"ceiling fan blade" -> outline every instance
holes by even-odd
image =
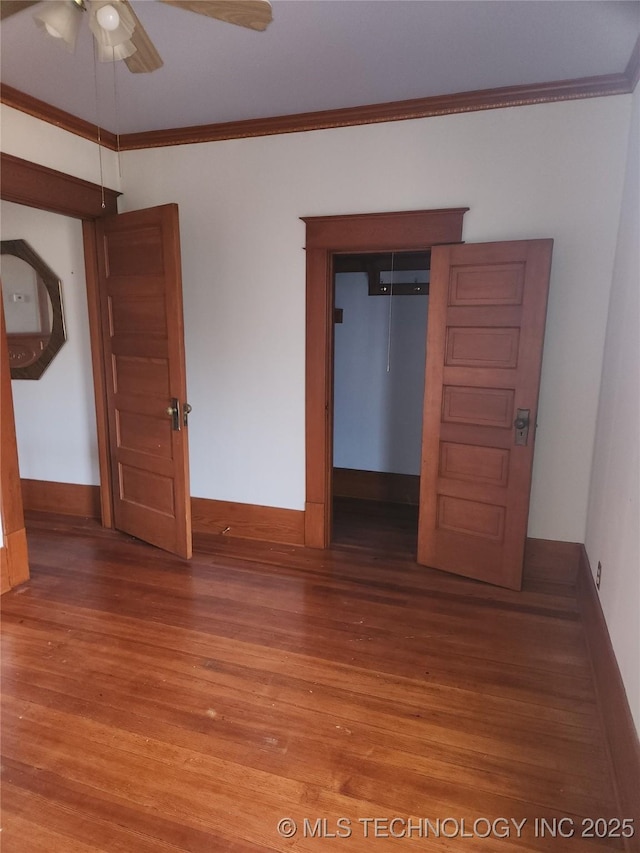
[[[259,31],[264,31],[272,20],[272,8],[269,0],[161,0],[167,4],[220,20]]]
[[[129,70],[134,73],[147,73],[158,69],[163,66],[163,61],[139,19],[133,10],[128,0],[121,0],[122,4],[125,6],[135,25],[135,29],[131,37],[131,41],[136,48],[136,52],[124,60]]]
[[[24,9],[36,4],[40,0],[4,0],[0,4],[0,20],[3,20]]]

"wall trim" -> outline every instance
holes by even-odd
[[[528,537],[525,541],[524,568],[524,576],[529,580],[556,583],[574,586],[577,582],[581,550],[583,546],[579,543],[533,538]]]
[[[496,88],[329,110],[316,111],[297,114],[116,135],[100,128],[100,144],[112,150],[125,151],[292,133],[425,118],[493,109],[522,106],[631,93],[637,81],[637,63],[635,51],[624,72],[612,74],[534,84]],[[97,143],[99,127],[11,87],[4,85],[0,87],[0,102]]]
[[[334,467],[333,472],[333,497],[342,497],[389,503],[407,504],[417,506],[419,502],[419,496],[420,480],[419,475],[412,475]]]
[[[113,529],[113,488],[111,478],[111,466],[108,427],[107,394],[107,384],[103,354],[103,332],[102,328],[98,265],[98,242],[95,219],[82,221],[83,242],[85,263],[85,277],[94,396],[97,436],[97,450],[100,480],[101,521],[104,527]]]
[[[120,135],[120,150],[132,150],[292,133],[424,118],[499,108],[512,107],[630,93],[629,81],[624,73],[546,83],[481,90],[377,104],[264,118]]]
[[[224,534],[231,537],[300,545],[304,544],[304,511],[201,498],[191,498],[192,512],[192,528],[194,533]],[[100,486],[27,479],[21,479],[24,510],[101,520]]]
[[[577,590],[577,597],[589,655],[591,663],[598,707],[602,726],[608,746],[611,766],[620,818],[632,817],[636,818],[636,834],[626,842],[627,853],[638,853],[640,849],[640,835],[637,818],[640,813],[640,744],[596,587],[585,547],[581,544]]]
[[[81,219],[90,219],[117,213],[117,204],[118,192],[50,168],[3,152],[0,156],[0,194],[3,200]],[[105,208],[101,207],[104,198]]]
[[[424,251],[439,243],[453,243],[461,241],[465,208],[459,208],[327,216],[301,217],[306,225],[305,242],[306,258],[305,425],[305,470],[306,474],[305,543],[308,547],[327,548],[331,541],[331,515],[333,460],[333,378],[334,292],[332,255],[337,252]]]
[[[101,516],[100,491],[100,486],[68,483],[29,479],[21,479],[22,486],[23,502],[25,511],[35,511],[89,518],[100,520]]]
[[[304,545],[304,511],[200,498],[191,498],[193,533],[223,534],[230,537],[259,540],[296,545]]]
[[[53,106],[6,84],[0,84],[0,101],[7,106],[44,121],[93,142],[99,142],[103,147],[113,150],[118,150],[117,135],[94,124],[79,118],[66,111]]]

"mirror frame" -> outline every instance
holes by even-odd
[[[33,268],[46,289],[52,305],[52,327],[48,343],[44,348],[39,356],[33,363],[23,367],[10,366],[11,379],[39,379],[62,347],[66,340],[66,334],[62,301],[61,282],[55,274],[25,240],[21,239],[0,241],[0,255],[6,254],[15,256],[23,260]],[[7,340],[11,340],[11,333],[7,331]]]

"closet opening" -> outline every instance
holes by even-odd
[[[333,412],[332,541],[342,546],[381,548],[415,557],[418,527],[423,407],[430,269],[430,251],[403,251],[333,255],[334,318],[333,351]]]

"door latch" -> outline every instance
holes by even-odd
[[[166,412],[172,419],[172,429],[175,431],[179,431],[181,428],[181,424],[179,404],[178,399],[174,397],[171,401],[171,405],[167,407]]]
[[[526,409],[517,409],[516,418],[514,422],[515,432],[515,445],[526,446],[528,442],[528,436],[530,421],[530,410]]]

